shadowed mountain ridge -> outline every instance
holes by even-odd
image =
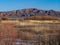
[[[49,10],[40,10],[35,8],[31,8],[29,9],[24,9],[11,11],[4,12],[0,12],[0,18],[4,17],[5,16],[9,18],[7,19],[18,19],[25,18],[33,16],[49,16],[56,17],[60,17],[60,12],[59,11]]]

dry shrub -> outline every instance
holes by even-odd
[[[56,17],[48,16],[31,16],[27,18],[24,19],[27,20],[60,20],[60,18]]]

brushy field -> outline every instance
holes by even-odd
[[[0,21],[0,44],[2,44],[3,43],[3,41],[1,42],[1,40],[4,40],[4,39],[10,39],[11,42],[12,42],[12,40],[15,41],[16,39],[27,40],[28,42],[30,40],[32,41],[33,40],[37,41],[37,44],[36,45],[40,45],[41,44],[41,45],[58,45],[59,43],[60,34],[59,34],[60,33],[60,21],[57,21],[57,20],[45,20],[43,21],[43,20],[6,20],[4,21],[2,20],[2,21]],[[9,41],[7,43],[9,43],[11,45],[11,43],[9,43]],[[5,45],[7,45],[6,43]],[[5,42],[4,42],[5,43]],[[51,42],[52,42],[52,43]],[[35,43],[34,43],[35,44]],[[4,45],[4,44],[3,45]],[[13,44],[12,45],[13,45]]]

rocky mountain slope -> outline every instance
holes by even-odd
[[[41,10],[33,8],[29,8],[31,9],[26,9],[16,10],[4,12],[0,12],[0,18],[4,17],[5,16],[9,18],[10,19],[17,19],[24,18],[32,16],[46,16],[47,14],[47,16],[60,17],[60,12],[59,11],[49,10]]]

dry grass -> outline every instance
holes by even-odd
[[[58,28],[59,27],[60,22],[56,20],[45,20],[44,22],[43,20],[39,21],[39,20],[24,20],[24,21],[19,21],[19,20],[6,20],[6,21],[1,21],[0,23],[2,24],[11,24],[16,26],[20,26],[24,28],[27,30],[28,29],[29,30],[31,28],[31,30],[34,30],[35,32],[38,32],[42,30],[49,30],[50,29],[52,30],[51,28],[52,28],[52,26],[54,27],[55,26]],[[51,25],[51,28],[49,28],[49,25]],[[52,24],[52,25],[51,24]],[[56,24],[56,25],[55,24]],[[58,25],[57,24],[58,24]],[[57,26],[56,25],[57,25]],[[17,27],[18,28],[18,27]],[[54,28],[53,29],[54,29]],[[40,30],[39,30],[40,29]]]
[[[57,36],[59,35],[60,31],[60,21],[56,20],[22,20],[24,21],[16,20],[4,20],[6,21],[3,20],[1,21],[0,22],[0,40],[7,39],[12,39],[13,40],[19,38],[23,40],[30,40],[35,39],[36,40],[37,38],[38,41],[45,41],[46,43],[45,39],[47,39],[48,42],[50,40],[49,36],[52,36],[52,39],[57,38],[55,39],[59,38]],[[40,34],[40,38],[39,36]],[[42,42],[38,42],[40,43]],[[57,37],[54,37],[55,36]],[[39,40],[40,39],[42,40]],[[48,39],[49,39],[49,40],[48,41]],[[57,43],[58,43],[58,42],[57,41]]]
[[[60,20],[60,18],[58,17],[49,16],[45,15],[47,16],[31,16],[24,19],[26,20]]]

